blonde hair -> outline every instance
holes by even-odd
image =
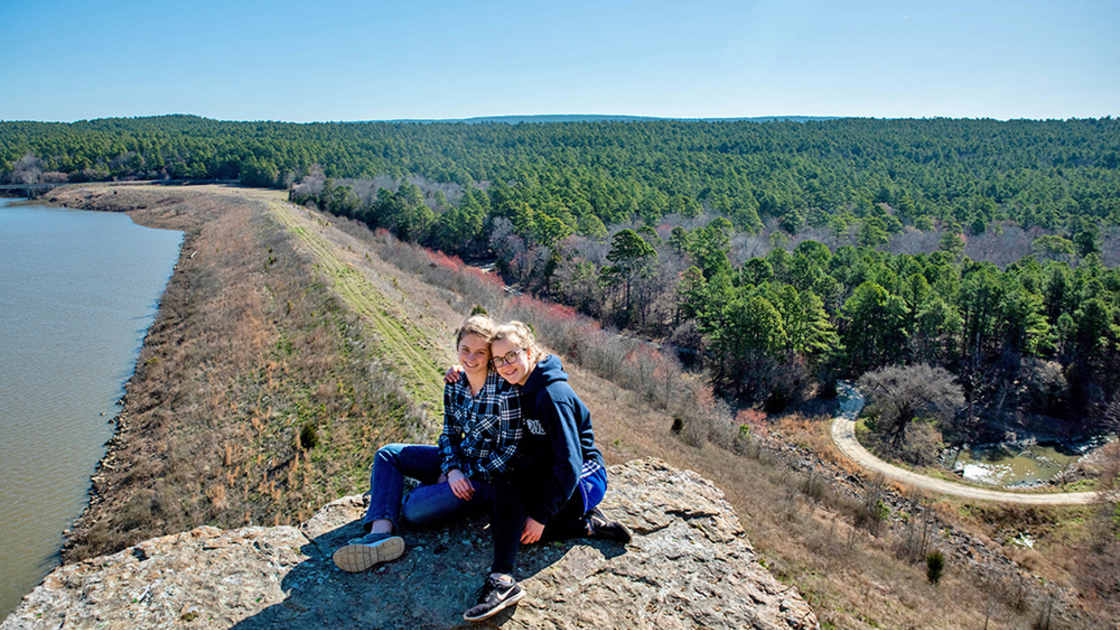
[[[499,326],[495,330],[490,340],[491,344],[505,338],[522,349],[529,351],[529,358],[530,370],[541,359],[542,349],[537,345],[531,328],[525,323],[515,320]]]
[[[489,343],[491,342],[496,330],[494,322],[488,316],[479,314],[467,318],[457,332],[456,347],[460,344],[465,336],[469,334],[476,335]]]

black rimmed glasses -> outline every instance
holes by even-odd
[[[516,361],[518,357],[525,349],[517,349],[519,350],[509,352],[505,355],[491,358],[491,363],[494,368],[500,368],[506,365],[511,364]]]

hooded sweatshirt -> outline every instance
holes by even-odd
[[[516,476],[520,478],[528,515],[540,523],[544,523],[563,508],[575,491],[585,459],[595,461],[600,467],[606,467],[601,453],[595,445],[590,413],[568,383],[568,375],[563,371],[560,359],[554,355],[549,355],[537,364],[522,388],[522,413],[524,431],[519,450],[519,459]]]

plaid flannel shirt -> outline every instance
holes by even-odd
[[[444,385],[444,427],[438,441],[441,453],[441,469],[444,474],[457,467],[469,478],[492,483],[497,475],[508,471],[523,433],[520,406],[520,387],[509,383],[495,372],[490,370],[482,389],[472,397],[465,374],[457,382]]]

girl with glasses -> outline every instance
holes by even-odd
[[[506,382],[520,387],[523,433],[511,474],[502,475],[497,484],[491,527],[494,544],[494,563],[479,594],[478,604],[463,614],[466,621],[477,621],[488,618],[522,598],[525,593],[512,577],[519,544],[579,537],[601,538],[627,543],[631,534],[621,523],[608,521],[597,507],[607,488],[607,476],[601,452],[595,445],[590,412],[570,386],[559,358],[553,355],[543,357],[528,326],[515,321],[498,327],[491,340],[492,367]]]

